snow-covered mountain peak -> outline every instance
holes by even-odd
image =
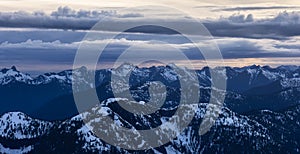
[[[137,67],[130,63],[124,63],[122,64],[118,67],[114,69],[111,70],[111,72],[115,75],[121,76],[125,76],[129,74],[130,72],[135,70]]]
[[[30,85],[34,85],[47,84],[54,81],[58,81],[57,82],[66,84],[71,85],[72,81],[72,70],[67,70],[56,73],[52,72],[43,74],[36,77],[31,77],[30,75],[26,74],[23,73],[17,70],[15,66],[14,66],[9,69],[5,68],[1,70],[0,71],[0,85],[6,85],[11,83],[16,82],[24,83]],[[79,74],[79,76],[84,76],[86,72],[88,72],[86,68],[84,67],[80,67],[82,68],[75,69],[74,68],[73,73]]]
[[[16,139],[35,138],[46,133],[48,129],[50,129],[53,124],[50,122],[45,122],[40,120],[34,119],[28,116],[21,112],[9,112],[1,116],[0,121],[0,136],[5,138]]]
[[[18,71],[15,66],[13,66],[9,69],[3,68],[5,69],[0,70],[0,84],[4,85],[14,81],[25,82],[27,82],[33,79],[27,74],[24,74]]]

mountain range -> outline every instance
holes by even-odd
[[[258,66],[254,65],[240,68],[225,67],[226,72],[221,72],[221,68],[210,69],[206,67],[196,71],[200,87],[200,94],[199,107],[193,120],[180,136],[163,146],[143,151],[131,151],[109,145],[99,138],[84,125],[82,118],[88,115],[91,122],[96,118],[89,111],[78,113],[73,97],[72,90],[72,70],[68,70],[57,73],[48,73],[34,77],[19,71],[14,67],[0,70],[0,90],[1,106],[0,111],[2,115],[0,119],[0,152],[5,153],[9,152],[20,153],[80,153],[84,152],[93,153],[110,153],[114,152],[127,153],[183,153],[222,152],[247,153],[268,152],[272,153],[285,152],[299,152],[299,141],[298,137],[300,126],[300,66],[281,66],[274,68],[267,66]],[[105,69],[96,71],[95,78],[95,86],[85,87],[81,94],[95,87],[99,98],[99,103],[102,107],[97,106],[93,107],[94,114],[103,114],[102,108],[106,108],[105,115],[112,117],[116,123],[139,129],[146,129],[155,128],[175,113],[178,102],[180,91],[179,77],[170,65],[145,68],[140,68],[126,63],[115,69]],[[117,74],[129,68],[134,70],[130,75],[130,89],[132,97],[137,101],[149,102],[150,97],[148,89],[152,81],[161,81],[167,88],[167,94],[165,104],[156,112],[148,116],[129,114],[118,105],[110,84],[112,73]],[[227,87],[225,101],[220,116],[209,132],[202,136],[198,135],[199,126],[204,115],[210,98],[211,84],[210,70],[227,76]],[[81,67],[73,71],[83,77],[80,81],[86,83],[91,82],[82,76],[91,73],[88,69]],[[121,93],[124,87],[119,87]],[[126,103],[129,100],[123,99]]]

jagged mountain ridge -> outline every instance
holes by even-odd
[[[257,83],[261,80],[266,79],[273,81],[280,79],[286,78],[291,79],[300,77],[300,67],[291,65],[285,66],[281,66],[274,68],[268,66],[252,65],[253,66],[237,67],[225,67],[228,80],[245,76],[248,80],[248,84],[254,87],[261,85],[263,83]],[[44,84],[55,81],[56,80],[62,83],[68,84],[72,84],[72,70],[68,70],[62,71],[58,73],[47,73],[40,75],[36,77],[32,77],[28,74],[18,71],[14,65],[10,69],[4,68],[0,70],[0,85],[6,85],[14,82],[18,82],[22,83],[35,85]],[[161,66],[155,67],[154,66],[149,68],[140,68],[136,69],[133,73],[139,74],[145,77],[152,77],[151,73],[155,68],[161,71],[161,75],[170,80],[177,80],[173,77],[176,74],[170,70],[164,70],[168,68],[168,67]],[[209,67],[205,67],[197,71],[200,77],[207,80],[209,76]],[[85,67],[82,67],[74,70],[75,73],[82,73],[87,71]],[[121,65],[119,69],[124,69],[127,67],[136,67],[126,63]],[[100,74],[99,79],[100,84],[102,79]],[[110,71],[113,69],[108,69],[105,71]],[[101,73],[101,70],[95,72]],[[281,84],[288,84],[286,80],[286,82]],[[249,89],[248,87],[244,89]],[[257,78],[261,77],[262,79]],[[216,70],[219,68],[215,68]]]
[[[0,72],[0,96],[2,99],[0,113],[12,111],[20,111],[35,117],[47,119],[62,119],[70,117],[77,114],[72,94],[72,71],[68,70],[57,73],[47,73],[34,78],[27,74],[21,73],[14,66],[10,69],[2,69]],[[227,96],[225,101],[225,105],[236,112],[241,113],[247,112],[258,109],[266,109],[277,110],[298,104],[297,97],[299,95],[300,75],[300,68],[297,66],[281,66],[276,68],[272,68],[267,66],[258,66],[254,65],[240,68],[236,68],[226,67],[227,85]],[[138,101],[141,97],[145,97],[148,93],[134,92],[140,89],[146,91],[150,81],[159,81],[165,84],[169,87],[179,87],[178,77],[170,67],[166,66],[162,66],[146,68],[139,68],[126,63],[115,69],[107,69],[96,71],[96,81],[97,91],[101,101],[108,98],[113,97],[110,85],[111,72],[120,72],[133,66],[134,69],[130,78],[131,88]],[[196,71],[197,73],[201,89],[202,102],[207,102],[209,99],[210,75],[208,66]],[[83,83],[91,82],[89,78],[84,78],[84,75],[90,71],[83,67],[74,71],[81,79]],[[69,110],[67,115],[61,108],[54,108],[59,105]],[[58,111],[57,117],[52,111]],[[264,102],[257,106],[256,102]],[[292,95],[296,97],[289,97],[286,95]],[[90,86],[86,87],[87,90],[92,87]],[[271,104],[275,102],[276,106]],[[218,71],[218,67],[214,70]],[[22,102],[26,99],[26,103]]]
[[[271,129],[254,118],[249,118],[246,116],[237,114],[225,107],[223,108],[219,118],[209,132],[201,137],[198,134],[199,125],[205,113],[207,104],[200,104],[193,120],[189,126],[175,139],[163,146],[143,151],[137,151],[127,150],[112,146],[106,143],[99,138],[84,125],[81,119],[87,117],[92,121],[96,122],[98,117],[105,116],[109,116],[113,118],[115,123],[136,128],[141,125],[152,128],[151,123],[155,122],[162,123],[171,115],[166,115],[175,108],[162,108],[160,114],[158,113],[157,117],[150,118],[146,116],[135,116],[129,120],[127,115],[114,109],[118,106],[117,101],[126,101],[126,99],[119,99],[111,98],[100,104],[107,104],[101,107],[95,106],[90,112],[88,111],[69,119],[63,121],[49,122],[48,128],[46,133],[39,133],[39,135],[22,137],[23,142],[17,142],[13,146],[2,142],[11,140],[16,141],[20,140],[10,136],[2,136],[0,141],[3,145],[3,149],[23,149],[30,153],[58,153],[62,152],[73,153],[98,153],[102,152],[135,153],[189,153],[214,152],[260,152],[272,150],[279,152],[283,150],[296,151],[298,146],[289,147],[283,146],[281,148],[271,149],[283,142],[275,137]],[[27,115],[16,112],[11,112],[3,115],[2,117],[6,117],[12,115],[17,115],[18,118],[12,118],[11,125],[21,122],[17,119],[30,119]],[[20,125],[27,128],[31,127],[32,123],[26,123],[24,122]],[[24,144],[27,138],[30,144]],[[39,120],[31,119],[32,120],[42,122]]]
[[[7,81],[0,86],[2,100],[8,99],[14,104],[14,97],[21,97],[22,101],[17,104],[21,110],[25,105],[34,108],[34,113],[25,111],[26,115],[20,112],[5,112],[0,119],[0,144],[0,152],[14,151],[18,153],[39,153],[43,152],[50,153],[66,153],[99,152],[144,153],[172,153],[177,152],[181,153],[220,152],[275,152],[299,152],[299,140],[295,136],[299,131],[299,100],[300,96],[299,79],[300,68],[296,66],[283,66],[275,68],[257,66],[256,65],[240,68],[226,68],[226,76],[228,80],[228,87],[225,102],[220,116],[210,131],[202,137],[198,135],[198,128],[205,111],[205,107],[210,97],[210,75],[207,67],[197,71],[197,76],[200,83],[200,100],[199,108],[193,120],[187,129],[178,138],[163,146],[145,151],[129,151],[109,145],[97,137],[84,126],[75,106],[71,92],[71,70],[64,71],[59,73],[50,73],[34,78],[21,73],[14,68],[1,70],[2,81]],[[169,116],[173,115],[180,96],[178,82],[179,76],[168,66],[144,68],[139,68],[129,64],[124,64],[115,69],[100,70],[96,72],[96,89],[102,102],[98,105],[104,105],[109,112],[105,114],[114,118],[118,123],[139,129],[148,129],[160,125]],[[148,102],[149,96],[148,90],[151,81],[159,81],[167,86],[167,96],[165,104],[159,111],[149,117],[139,117],[126,113],[116,102],[110,86],[111,73],[122,73],[130,68],[134,68],[130,80],[130,88],[132,97],[138,101]],[[89,72],[84,67],[76,70],[79,76]],[[33,107],[29,98],[24,97],[24,93],[35,99],[37,107]],[[22,111],[17,108],[12,109],[10,105],[5,110]],[[84,78],[80,81],[90,83],[89,79]],[[212,71],[225,74],[217,68]],[[48,96],[48,101],[39,97]],[[100,107],[95,107],[93,111],[99,111]],[[89,112],[80,114],[88,116]],[[92,121],[97,119],[90,115]],[[234,84],[242,86],[235,88]],[[121,94],[123,87],[119,87]],[[38,120],[35,118],[52,120]],[[51,95],[51,91],[56,92]],[[6,105],[5,101],[1,103]]]
[[[228,82],[228,91],[234,91],[243,92],[258,87],[262,86],[267,85],[275,81],[280,81],[280,83],[283,88],[294,87],[299,87],[300,73],[300,68],[296,66],[280,66],[276,68],[272,68],[268,66],[259,66],[253,65],[239,68],[235,67],[234,68],[228,67],[225,68]],[[40,75],[36,77],[32,77],[28,74],[24,74],[17,70],[15,66],[10,69],[3,68],[5,69],[0,70],[0,85],[3,86],[12,84],[17,83],[22,83],[28,85],[36,85],[53,83],[57,82],[69,88],[72,83],[72,70],[68,70],[57,73],[47,73]],[[146,79],[149,80],[150,77],[152,81],[153,80],[159,78],[159,75],[164,79],[170,82],[171,81],[177,80],[176,73],[171,69],[167,66],[168,67],[159,66],[161,67],[139,68],[137,66],[133,73],[135,77],[131,79],[138,83]],[[108,81],[109,73],[115,69],[108,69],[106,70],[102,70],[96,71],[96,86],[104,82]],[[208,66],[202,69],[197,71],[200,80],[200,84],[208,85],[210,81],[210,75]],[[74,70],[74,73],[79,74],[89,73],[85,67],[84,67]],[[134,67],[136,66],[130,66],[130,64],[124,64],[115,70],[125,69],[127,67]],[[82,77],[82,82],[87,82],[89,81],[84,81],[85,77]],[[232,82],[239,83],[241,84],[233,84]],[[218,68],[214,68],[216,69],[211,70],[218,70]]]

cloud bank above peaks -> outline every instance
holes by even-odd
[[[50,42],[39,40],[28,40],[24,42],[14,43],[4,42],[0,44],[0,50],[5,52],[2,56],[9,55],[13,58],[18,54],[38,55],[41,54],[43,55],[60,54],[67,57],[73,57],[81,43],[90,44],[90,47],[98,47],[94,45],[107,45],[105,50],[106,58],[111,60],[111,56],[116,57],[130,47],[135,47],[130,50],[137,50],[137,53],[143,54],[148,52],[155,51],[163,52],[176,49],[180,50],[186,54],[191,59],[204,59],[196,46],[196,44],[204,49],[211,50],[208,42],[202,41],[197,42],[194,44],[190,42],[180,41],[181,38],[175,36],[171,36],[167,38],[156,38],[162,40],[167,39],[170,41],[165,43],[154,41],[151,39],[146,39],[142,40],[138,39],[131,40],[129,35],[121,38],[84,41],[65,43],[58,40]],[[256,58],[279,57],[300,57],[299,43],[300,37],[294,37],[289,40],[281,41],[283,40],[263,39],[258,40],[243,38],[216,38],[215,40],[222,54],[225,59],[240,58]]]
[[[74,10],[68,7],[59,7],[57,10],[47,14],[43,12],[33,12],[33,13],[18,11],[20,12],[0,12],[0,27],[32,28],[58,29],[83,30],[90,30],[97,22],[106,17],[102,22],[109,26],[104,27],[103,31],[118,31],[121,24],[134,25],[141,23],[157,23],[166,22],[172,24],[182,25],[184,27],[194,24],[200,24],[188,18],[170,16],[167,20],[158,16],[154,17],[145,17],[143,14],[132,12],[124,14],[119,14],[118,11],[110,10]],[[279,13],[273,17],[263,18],[257,18],[252,14],[234,14],[230,16],[213,19],[200,19],[213,36],[218,37],[227,37],[250,38],[260,39],[265,38],[283,40],[293,36],[300,36],[300,12],[288,12],[284,11],[284,12]],[[149,26],[147,27],[136,29],[130,32],[149,33]],[[164,32],[164,28],[160,30],[156,30],[150,31],[150,33],[166,34],[170,34],[170,32]],[[195,35],[195,30],[191,29],[190,33]],[[256,9],[254,8],[234,8],[237,9]]]
[[[49,15],[44,12],[38,11],[31,13],[22,11],[14,12],[0,12],[0,27],[6,27],[29,28],[46,28],[61,29],[84,30],[89,30],[92,26],[105,17],[116,18],[134,18],[143,17],[143,15],[138,13],[132,13],[120,14],[116,11],[112,10],[81,10],[77,11],[70,8],[71,7],[60,7],[55,11],[51,12]]]
[[[255,19],[254,15],[250,14],[246,15],[242,14],[235,14],[226,18],[222,17],[217,20],[204,23],[213,35],[213,36],[226,37],[233,37],[252,38],[259,39],[263,38],[278,39],[288,39],[288,37],[296,36],[300,36],[300,29],[298,28],[300,25],[300,12],[282,12],[273,17],[274,18]]]

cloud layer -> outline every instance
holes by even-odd
[[[99,30],[99,37],[91,40],[86,40],[85,43],[112,43],[105,49],[104,62],[111,63],[125,50],[131,46],[135,46],[138,54],[143,55],[143,52],[150,52],[154,50],[163,52],[171,49],[156,41],[166,42],[170,46],[179,49],[193,61],[203,60],[202,56],[192,43],[174,31],[163,28],[159,28],[151,26],[143,26],[129,30],[116,38],[111,40],[106,39],[108,33],[116,33],[122,24],[133,25],[140,23],[157,23],[166,22],[170,24],[176,24],[186,28],[199,24],[187,17],[146,17],[142,14],[136,13],[131,13],[121,14],[117,11],[109,10],[74,10],[68,7],[60,7],[51,13],[37,12],[30,13],[21,11],[17,12],[0,12],[0,27],[14,28],[11,30],[0,29],[0,35],[6,37],[0,37],[0,65],[3,66],[14,64],[35,65],[41,65],[49,67],[52,65],[59,68],[59,65],[64,66],[71,66],[77,49],[80,45],[85,35],[91,27],[100,20],[109,17],[102,21],[106,26]],[[300,12],[283,12],[276,14],[272,17],[258,18],[252,13],[242,14],[238,13],[213,19],[200,19],[213,36],[225,60],[249,58],[266,58],[291,57],[295,58],[300,57]],[[247,11],[256,10],[285,9],[282,7],[239,7],[235,8],[228,8],[224,11],[246,10]],[[190,29],[187,37],[198,37],[196,29]],[[203,47],[207,47],[207,42],[200,39],[197,44]],[[15,30],[16,27],[21,30]]]
[[[90,30],[97,22],[105,17],[109,17],[102,21],[106,26],[99,30],[108,31],[118,31],[121,24],[133,25],[144,22],[157,23],[166,22],[170,24],[177,24],[186,27],[197,23],[187,18],[172,18],[168,19],[146,18],[141,14],[135,13],[120,14],[116,11],[93,11],[81,10],[77,11],[67,7],[61,7],[49,14],[42,12],[35,12],[31,13],[25,12],[0,13],[0,27],[37,28],[44,28],[80,30]],[[272,18],[258,19],[257,20],[253,14],[234,14],[230,16],[217,19],[202,20],[203,23],[214,37],[227,37],[258,38],[286,39],[286,37],[295,36],[300,36],[300,12],[281,12]],[[149,26],[142,28],[132,30],[131,32],[149,33]],[[150,33],[171,33],[164,30],[155,29],[157,30],[150,31]],[[257,8],[231,8],[234,9],[267,9],[263,7]],[[196,34],[195,30],[191,30],[190,34]]]
[[[277,9],[281,10],[292,9],[296,9],[300,8],[300,7],[296,6],[251,6],[253,7],[249,6],[247,7],[231,7],[222,9],[218,9],[215,11],[246,11],[261,10],[279,10]]]
[[[105,61],[114,60],[124,51],[130,47],[134,47],[133,51],[137,49],[136,53],[142,55],[148,52],[156,51],[165,52],[175,49],[181,50],[185,54],[192,60],[200,60],[204,58],[194,44],[186,41],[182,36],[170,36],[166,37],[160,36],[154,36],[147,38],[140,39],[136,36],[130,36],[133,34],[127,34],[122,37],[114,39],[90,40],[77,42],[65,43],[61,42],[58,40],[50,42],[46,42],[42,40],[28,40],[24,42],[14,43],[4,42],[0,44],[0,51],[4,52],[4,58],[8,58],[7,55],[13,59],[17,55],[34,55],[37,57],[45,56],[46,58],[50,58],[45,55],[60,55],[60,57],[66,57],[71,63],[80,44],[90,44],[91,48],[94,48],[98,44],[108,44],[107,48],[105,49],[104,56]],[[245,39],[237,38],[216,38],[215,40],[222,54],[225,59],[248,58],[286,57],[300,57],[299,43],[300,37],[294,37],[289,40],[284,41],[280,40],[264,39],[256,40],[244,38]],[[208,42],[199,40],[196,44],[204,49],[212,50]],[[137,35],[144,36],[144,34],[134,34]],[[160,40],[159,42],[153,40]],[[54,60],[55,56],[53,56]]]
[[[7,27],[30,28],[45,28],[62,29],[83,30],[87,30],[91,28],[97,22],[105,17],[114,18],[132,18],[143,17],[142,14],[135,13],[119,14],[115,11],[106,11],[102,10],[100,11],[96,10],[92,11],[86,10],[81,10],[77,11],[70,8],[66,6],[67,7],[60,7],[55,11],[54,11],[49,15],[43,12],[39,11],[31,13],[22,11],[14,12],[0,12],[0,27]]]

